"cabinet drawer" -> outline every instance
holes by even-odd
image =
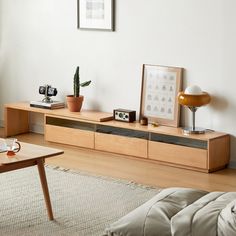
[[[45,125],[45,139],[48,141],[57,142],[59,143],[72,145],[82,147],[90,148],[94,148],[94,133],[93,131],[83,130],[71,128],[64,127],[51,125]]]
[[[207,169],[207,150],[196,148],[186,147],[172,144],[168,144],[159,142],[149,141],[149,158],[152,159],[165,162],[182,165],[198,168]]]
[[[99,133],[95,133],[95,149],[105,151],[117,153],[126,155],[130,155],[140,157],[147,158],[147,143],[148,141],[144,139],[134,138],[128,137],[109,134]]]

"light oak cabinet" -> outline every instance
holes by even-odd
[[[208,169],[208,143],[206,140],[202,140],[184,137],[185,136],[178,136],[168,135],[162,134],[152,133],[150,134],[149,149],[149,158],[152,159],[163,162],[166,162],[170,164],[175,164],[183,166],[187,166],[195,168]]]
[[[175,164],[188,167],[187,166],[196,168],[207,169],[207,150],[196,148],[187,147],[178,145],[165,143],[149,141],[149,158],[155,160],[168,163],[171,164]]]
[[[114,135],[110,134],[95,133],[95,149],[103,151],[112,152],[120,154],[135,156],[145,158],[147,158],[147,140],[144,140],[136,138],[132,138],[121,136]]]
[[[45,140],[59,143],[71,145],[93,149],[94,147],[94,125],[86,122],[83,122],[79,121],[60,118],[61,117],[46,116],[45,121]]]
[[[21,133],[28,132],[29,112],[38,112],[44,114],[44,125],[45,140],[55,142],[103,151],[138,157],[146,161],[154,161],[163,164],[205,172],[212,172],[226,167],[229,162],[230,138],[228,134],[217,132],[208,132],[205,134],[198,134],[184,135],[181,128],[177,128],[162,126],[158,127],[146,126],[141,126],[138,122],[130,123],[125,123],[112,120],[108,121],[111,117],[110,114],[95,112],[92,111],[78,114],[68,112],[66,109],[55,111],[35,108],[31,108],[23,103],[18,104],[12,104],[5,105],[5,136],[11,136]],[[20,121],[17,117],[21,117]],[[12,122],[15,125],[11,126]]]
[[[215,132],[211,132],[201,135],[184,135],[179,128],[160,127],[156,128],[150,127],[145,128],[136,124],[136,127],[130,127],[130,124],[112,121],[108,122],[83,122],[76,120],[50,116],[46,114],[45,131],[45,140],[50,141],[57,142],[81,147],[90,148],[102,151],[115,153],[137,157],[158,162],[157,163],[206,172],[212,172],[216,170],[224,168],[229,163],[229,135]]]
[[[97,124],[96,128],[95,137],[95,149],[105,151],[117,153],[121,154],[134,156],[138,157],[147,158],[147,148],[148,136],[147,132],[146,132],[119,127],[116,127],[107,125],[103,125]]]
[[[230,139],[229,135],[224,134],[215,132],[211,132],[201,135],[176,135],[151,133],[148,148],[148,158],[170,165],[207,172],[212,172],[223,168],[229,163],[229,159]]]

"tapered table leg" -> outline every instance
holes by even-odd
[[[44,166],[44,158],[37,160],[37,164],[40,178],[43,192],[46,205],[48,214],[49,220],[53,220],[54,219],[52,209],[50,198],[48,187],[45,171]]]

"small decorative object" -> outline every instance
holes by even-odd
[[[136,111],[123,109],[114,109],[113,112],[113,116],[115,120],[127,122],[134,122],[136,119]]]
[[[73,84],[74,82],[74,95],[68,95],[67,98],[67,103],[69,111],[74,112],[79,112],[81,109],[84,98],[84,96],[81,96],[80,93],[80,87],[85,87],[90,85],[91,81],[91,80],[81,83],[80,84],[79,67],[77,67],[76,70],[74,77]]]
[[[40,86],[39,89],[39,94],[44,95],[44,98],[40,101],[31,101],[30,104],[31,107],[36,107],[40,108],[53,109],[63,108],[65,106],[64,102],[58,101],[53,101],[51,97],[57,95],[57,89],[52,87],[52,86],[47,84],[43,86]]]
[[[158,127],[160,125],[156,122],[153,122],[151,123],[152,127]]]
[[[148,125],[148,118],[146,117],[141,117],[140,120],[140,124],[144,126]]]
[[[78,0],[78,28],[83,29],[88,29],[105,30],[114,31],[114,0]]]
[[[179,125],[179,117],[180,112],[179,105],[177,99],[177,93],[181,90],[182,84],[182,68],[153,65],[143,65],[142,83],[141,96],[140,117],[144,116],[148,118],[149,123],[157,122],[161,125],[164,125],[178,127]]]
[[[206,105],[210,102],[211,99],[209,94],[207,92],[203,92],[199,86],[194,85],[186,88],[184,92],[180,92],[178,95],[178,101],[181,105],[186,106],[191,110],[192,114],[192,127],[186,127],[183,129],[185,134],[198,134],[205,133],[205,129],[197,127],[195,127],[195,113],[199,107]]]

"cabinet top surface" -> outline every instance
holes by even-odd
[[[92,123],[121,128],[137,130],[146,132],[150,132],[163,134],[176,136],[202,140],[208,140],[218,138],[228,134],[220,132],[212,131],[208,131],[204,134],[190,134],[184,135],[182,128],[179,128],[164,126],[153,127],[152,125],[144,126],[140,125],[139,122],[128,123],[112,120],[113,117],[111,113],[102,112],[96,111],[83,110],[80,112],[69,112],[67,108],[57,109],[53,110],[40,108],[30,107],[29,102],[24,102],[20,103],[5,104],[5,108],[9,108],[18,110],[22,110],[39,113],[46,114],[49,116],[60,118],[64,118]]]
[[[220,132],[212,131],[208,131],[204,134],[184,134],[182,128],[171,127],[167,126],[161,126],[154,127],[150,124],[147,126],[143,126],[138,123],[140,122],[126,123],[113,120],[112,121],[108,121],[101,124],[117,127],[131,129],[148,132],[157,133],[166,135],[170,135],[174,136],[183,137],[194,139],[204,140],[208,140],[218,138],[226,135],[228,134]]]
[[[32,107],[30,106],[29,102],[22,102],[20,103],[15,103],[5,104],[5,107],[19,110],[23,110],[28,111],[45,114],[57,115],[58,116],[71,118],[83,120],[99,122],[102,122],[113,119],[113,115],[110,113],[103,112],[97,111],[87,110],[83,110],[80,112],[70,112],[67,108],[55,109],[48,109]]]

